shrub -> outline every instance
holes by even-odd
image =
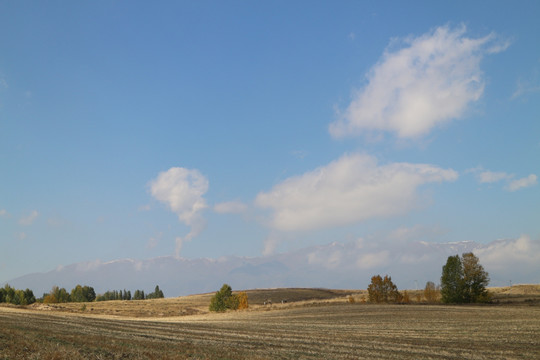
[[[241,292],[237,294],[238,300],[239,300],[238,309],[239,310],[247,309],[249,307],[248,300],[248,296],[246,292]]]
[[[439,298],[440,294],[440,287],[435,285],[432,281],[428,281],[425,286],[424,291],[424,296],[427,302],[432,303],[437,302]]]
[[[410,297],[410,296],[407,290],[405,290],[402,297],[401,302],[407,304],[411,302]]]

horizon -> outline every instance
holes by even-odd
[[[417,242],[443,247],[451,243],[474,242],[481,249],[480,262],[500,279],[519,281],[540,272],[539,185],[540,161],[540,42],[539,3],[527,0],[514,5],[503,1],[443,4],[421,1],[374,4],[352,1],[335,4],[324,2],[166,2],[149,7],[144,1],[58,4],[6,2],[0,6],[0,283],[74,264],[132,259],[143,260],[172,256],[177,259],[268,258],[279,256],[330,271],[322,282],[340,284],[338,267],[361,273],[390,268],[396,260],[408,265],[439,261],[437,253],[422,254]],[[354,260],[346,251],[305,252],[313,247],[329,248],[333,242],[355,254]],[[401,274],[403,284],[416,280]],[[307,284],[318,280],[305,275]]]
[[[123,258],[106,262],[96,261],[81,262],[58,267],[47,272],[28,274],[8,282],[12,286],[23,289],[30,288],[38,294],[47,293],[54,286],[70,289],[78,285],[92,286],[98,293],[116,289],[147,289],[159,285],[168,297],[183,296],[191,294],[213,292],[224,283],[230,284],[234,289],[274,288],[304,288],[359,289],[366,288],[373,275],[390,275],[399,289],[423,288],[427,282],[439,283],[442,267],[450,256],[472,252],[478,255],[491,280],[489,285],[493,287],[507,286],[511,284],[538,284],[539,263],[523,263],[521,254],[511,254],[507,257],[508,250],[517,247],[527,248],[533,246],[529,238],[523,237],[516,241],[510,239],[497,241],[487,244],[468,242],[442,244],[414,241],[392,248],[366,242],[334,243],[323,245],[316,245],[293,252],[253,257],[230,256],[217,259],[205,258],[189,259],[171,255],[144,259]],[[507,270],[511,266],[514,277],[508,278]]]

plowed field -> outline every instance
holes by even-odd
[[[540,359],[540,308],[536,306],[472,306],[327,304],[316,306],[200,315],[154,319],[121,318],[5,308],[0,308],[0,359],[362,359]]]

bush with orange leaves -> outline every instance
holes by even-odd
[[[240,292],[237,294],[236,295],[238,299],[238,310],[241,310],[246,309],[249,307],[248,300],[248,296],[246,292]]]

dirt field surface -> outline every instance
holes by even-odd
[[[41,311],[4,307],[0,308],[0,359],[362,359],[540,359],[540,308],[536,306],[490,306],[384,305],[329,303],[310,306],[279,308],[267,311],[246,311],[152,319],[134,318],[121,318],[104,315],[99,316],[50,311]]]

